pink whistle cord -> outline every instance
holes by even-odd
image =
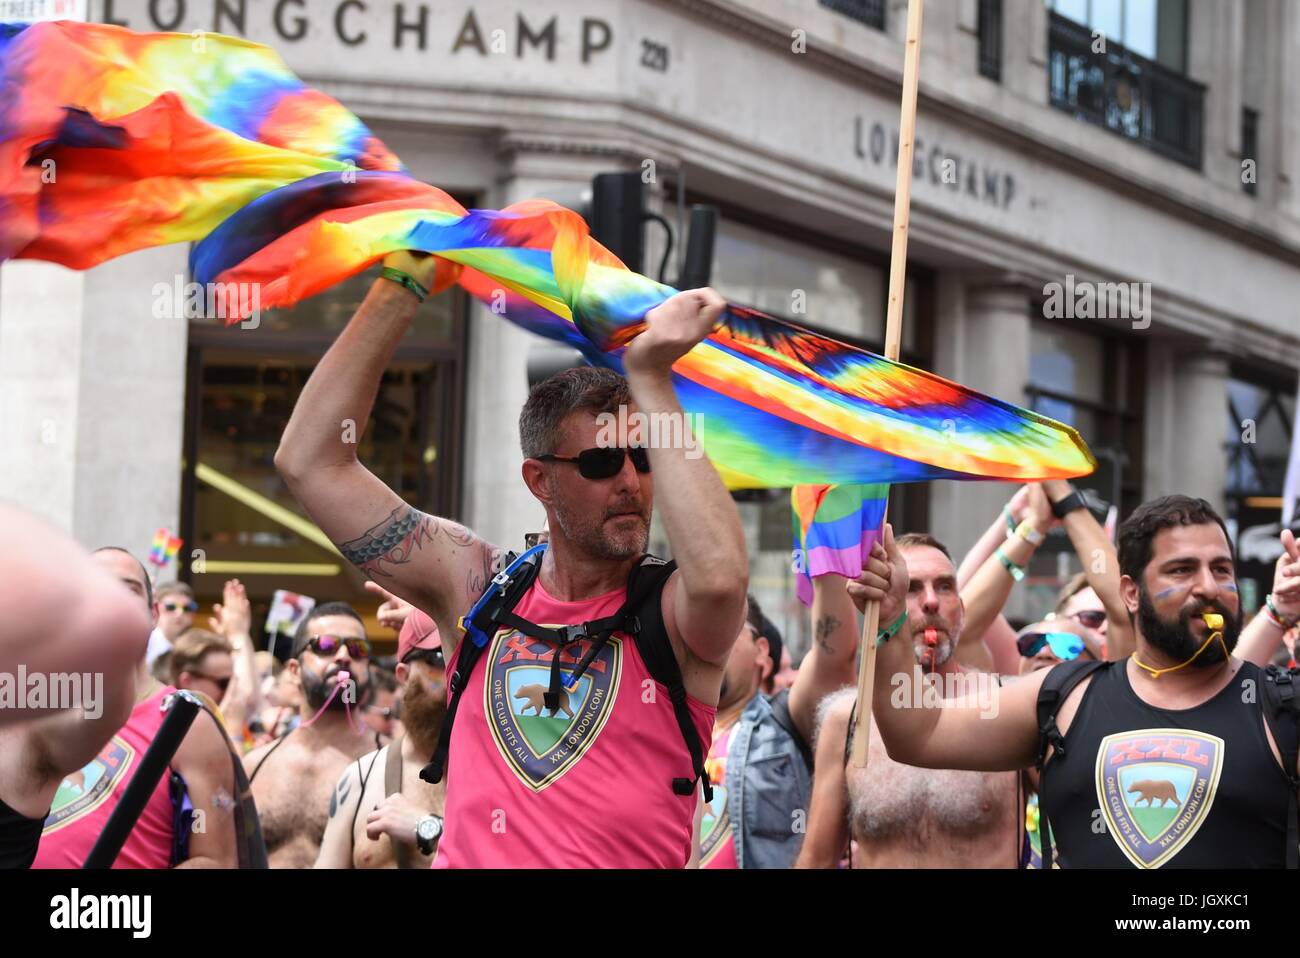
[[[309,727],[323,714],[333,700],[350,680],[350,672],[341,669],[336,675],[335,687],[326,700],[311,719],[304,723],[300,723],[299,728]],[[349,723],[358,734],[364,734],[365,730],[352,715],[349,702],[344,698],[345,713]]]

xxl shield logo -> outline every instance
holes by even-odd
[[[496,635],[489,652],[491,667],[485,681],[485,704],[487,718],[500,753],[521,781],[535,791],[541,791],[571,769],[595,741],[610,715],[618,689],[622,663],[622,639],[613,636],[593,659],[572,691],[561,690],[555,710],[547,709],[544,697],[549,688],[554,645],[505,629]],[[587,640],[579,640],[560,653],[561,670],[565,681],[591,647]]]
[[[1149,729],[1106,736],[1099,745],[1096,768],[1098,796],[1112,837],[1132,863],[1139,868],[1158,868],[1167,862],[1189,842],[1209,814],[1220,778],[1226,744],[1219,737],[1181,729]]]
[[[82,769],[65,777],[56,792],[51,809],[45,821],[43,833],[47,834],[58,830],[94,810],[110,797],[116,784],[130,771],[136,754],[135,750],[123,740],[114,736],[104,747],[96,758]]]

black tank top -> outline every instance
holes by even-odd
[[[1188,710],[1161,710],[1142,701],[1132,689],[1124,661],[1104,665],[1092,675],[1064,741],[1064,754],[1055,754],[1046,764],[1040,789],[1062,868],[1284,868],[1288,803],[1294,800],[1292,790],[1269,746],[1263,725],[1261,669],[1244,662],[1233,680],[1209,701]]]
[[[0,799],[0,870],[29,868],[35,859],[45,821],[44,817],[36,819],[27,818],[14,810]]]

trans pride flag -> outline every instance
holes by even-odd
[[[457,284],[524,329],[577,347],[592,362],[621,370],[620,352],[644,327],[644,314],[676,291],[629,270],[590,236],[582,217],[549,201],[529,200],[501,210],[466,210],[440,189],[416,180],[360,120],[336,101],[303,85],[269,47],[221,35],[140,34],[116,26],[58,21],[25,26],[0,24],[0,260],[30,257],[84,270],[132,250],[190,242],[193,280],[235,293],[242,284],[256,284],[263,308],[291,305],[364,270],[395,249],[424,250],[438,257],[437,291]],[[673,367],[677,391],[685,410],[704,417],[703,448],[731,488],[958,479],[1038,480],[1086,475],[1096,461],[1073,428],[750,308],[731,306],[716,330]],[[226,304],[229,321],[240,320],[238,301]]]
[[[853,484],[849,485],[797,486],[791,489],[797,595],[804,604],[811,606],[813,599],[813,578],[832,572],[852,579],[860,574],[864,558],[880,535],[886,509],[889,486],[881,484]]]

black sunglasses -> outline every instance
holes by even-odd
[[[1085,626],[1092,629],[1098,629],[1107,619],[1107,612],[1100,610],[1084,610],[1073,613],[1068,617],[1075,619]]]
[[[317,654],[326,656],[335,654],[341,645],[345,646],[350,657],[354,659],[368,658],[371,653],[371,647],[369,641],[364,638],[345,638],[329,634],[324,634],[310,639],[307,646]]]
[[[641,447],[598,447],[583,450],[575,457],[564,457],[552,454],[548,454],[536,457],[540,460],[571,463],[577,463],[579,474],[585,479],[594,481],[607,479],[616,476],[622,469],[625,457],[630,457],[637,473],[646,474],[650,472],[650,465],[647,448]]]
[[[223,694],[226,692],[234,675],[221,678],[212,676],[205,673],[197,672],[191,672],[190,674],[195,677],[204,679],[213,683],[220,689]]]

